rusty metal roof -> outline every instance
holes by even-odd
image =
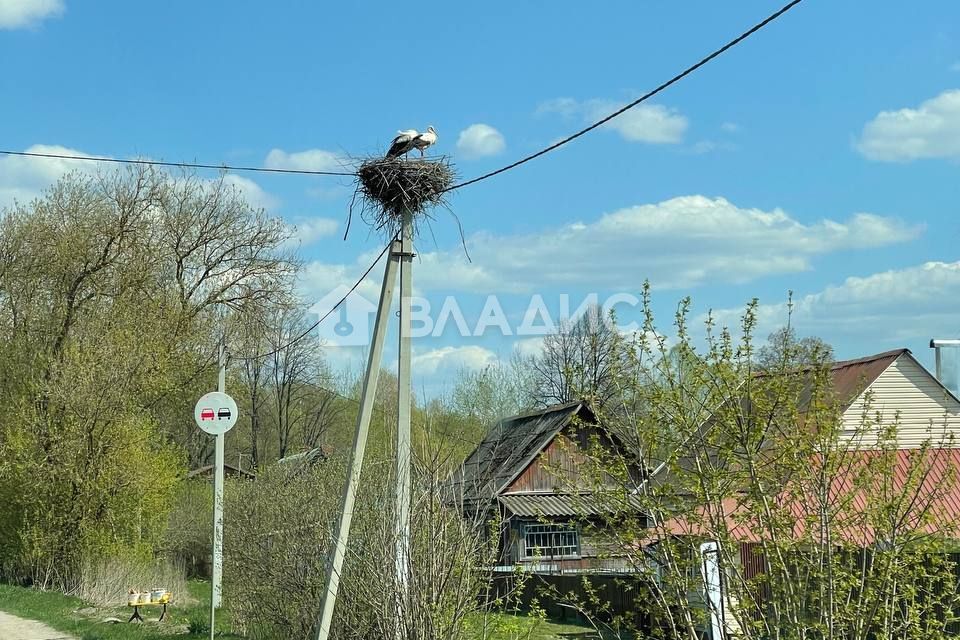
[[[901,537],[908,532],[954,538],[960,533],[960,484],[955,476],[960,464],[960,449],[954,448],[884,450],[851,450],[843,452],[844,462],[840,471],[830,478],[825,505],[819,504],[815,495],[807,492],[791,492],[788,488],[770,502],[794,521],[793,535],[797,538],[816,536],[819,529],[807,530],[807,526],[816,527],[825,508],[831,523],[831,535],[852,544],[865,545],[884,540],[893,532],[878,529],[877,523],[887,521]],[[709,535],[703,524],[707,520],[722,524],[734,539],[743,542],[758,542],[765,537],[765,529],[750,517],[742,496],[729,496],[708,508],[713,517],[706,518],[707,506],[698,507],[692,518],[676,517],[664,522],[664,531],[676,535]],[[877,506],[889,512],[882,521],[869,511]],[[821,458],[813,457],[809,464],[815,469],[823,465]],[[881,469],[869,469],[873,465],[882,465]]]
[[[450,480],[448,489],[453,492],[453,498],[466,504],[489,503],[520,473],[524,470],[552,439],[576,417],[588,422],[593,422],[595,418],[587,406],[580,401],[552,406],[540,411],[506,418],[495,424]]]
[[[851,402],[885,370],[902,355],[911,353],[908,349],[903,348],[861,358],[835,362],[831,367],[834,389],[840,399],[848,400],[847,405]]]
[[[905,354],[912,359],[910,350],[903,348],[855,359],[834,362],[830,366],[831,385],[828,391],[833,401],[841,412],[846,410],[892,363]],[[796,406],[798,413],[802,414],[806,412],[812,396],[814,384],[813,369],[808,367],[786,373],[787,376],[799,381],[796,398]],[[686,440],[688,445],[703,443],[708,434],[717,426],[716,411]],[[696,457],[690,450],[676,451],[676,462],[681,468],[692,469],[696,464]],[[651,476],[650,481],[652,485],[658,485],[669,481],[669,472],[664,464],[660,464]],[[752,401],[745,393],[743,397],[731,397],[725,401],[734,404],[739,402],[744,412],[752,411]],[[783,374],[765,372],[755,374],[754,379],[764,379]],[[701,445],[708,450],[707,455],[710,455],[710,445]]]
[[[527,493],[523,494],[503,494],[497,499],[512,515],[535,518],[542,517],[579,517],[597,515],[611,512],[625,505],[610,503],[609,496],[599,496],[592,494],[564,494]],[[634,496],[625,496],[626,505],[634,509],[640,509],[640,501]]]
[[[876,380],[879,375],[901,356],[911,352],[907,349],[903,348],[861,358],[835,362],[830,367],[833,390],[836,400],[843,411],[848,408],[866,388]]]

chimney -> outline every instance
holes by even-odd
[[[931,339],[929,346],[935,350],[935,372],[937,379],[955,395],[960,395],[960,339]],[[948,349],[949,356],[945,359],[943,349]]]

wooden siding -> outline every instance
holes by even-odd
[[[582,472],[588,461],[586,455],[582,451],[589,450],[592,445],[591,440],[596,439],[604,446],[611,447],[609,439],[597,430],[590,428],[581,428],[572,434],[558,434],[514,480],[504,489],[502,493],[529,493],[533,492],[568,493],[575,491],[588,491],[597,489],[590,477]],[[605,482],[611,486],[614,482],[612,477],[608,477]]]
[[[874,382],[854,401],[843,415],[844,427],[843,439],[847,441],[857,437],[856,445],[866,447],[876,446],[877,432],[875,428],[862,429],[866,399],[870,394],[868,424],[879,415],[884,427],[889,427],[899,418],[898,444],[899,448],[916,448],[931,440],[934,446],[960,446],[960,404],[941,387],[932,376],[909,355],[905,354],[898,358],[880,374]],[[951,434],[956,438],[952,443],[942,439]]]
[[[590,489],[589,483],[578,473],[578,469],[586,462],[586,457],[580,451],[575,443],[567,436],[559,434],[547,446],[509,486],[505,489],[504,493],[538,492],[569,492],[576,489]]]

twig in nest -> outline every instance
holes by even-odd
[[[431,210],[437,206],[442,206],[452,213],[444,195],[456,178],[455,171],[446,157],[420,159],[386,158],[376,157],[363,160],[357,170],[357,185],[349,210],[347,231],[353,214],[354,207],[358,205],[361,218],[375,230],[384,232],[386,236],[394,236],[400,230],[404,213],[409,212],[413,216],[415,233],[420,219],[432,220]],[[463,243],[463,231],[458,219],[454,214]]]

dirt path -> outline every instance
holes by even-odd
[[[0,637],[4,640],[74,640],[73,636],[68,635],[53,629],[42,623],[17,617],[0,611]]]

